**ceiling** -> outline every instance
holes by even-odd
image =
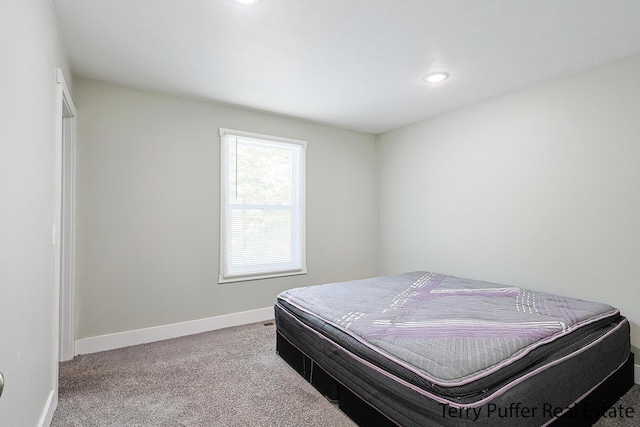
[[[467,0],[261,0],[252,7],[229,0],[53,0],[74,75],[146,90],[257,109],[375,134],[400,127],[438,114],[640,52],[640,0]],[[450,79],[438,85],[425,83],[422,76],[437,69],[450,73]]]

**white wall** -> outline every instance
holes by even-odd
[[[53,253],[51,243],[51,229],[53,222],[53,205],[54,147],[56,104],[56,67],[63,67],[67,82],[71,81],[51,2],[47,0],[5,1],[0,3],[0,52],[2,76],[0,80],[0,346],[0,369],[5,375],[5,389],[0,401],[0,426],[35,426],[53,401],[49,401],[52,381],[55,375],[52,332],[53,288]]]
[[[533,87],[380,135],[379,140],[379,252],[380,274],[422,269],[515,285],[608,303],[618,307],[632,321],[632,344],[640,347],[640,55]]]
[[[377,272],[377,146],[374,135],[342,130],[284,117],[135,90],[90,80],[76,79],[74,101],[78,110],[77,289],[77,339],[222,315],[272,306],[278,292],[292,287],[375,276]],[[219,127],[262,133],[308,141],[307,164],[307,275],[220,285],[217,281],[219,272]]]

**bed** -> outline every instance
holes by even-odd
[[[403,274],[293,289],[281,293],[274,304],[278,354],[329,399],[334,402],[359,425],[444,426],[495,426],[590,425],[609,409],[633,384],[633,355],[630,351],[629,323],[615,307],[509,286],[418,271]]]

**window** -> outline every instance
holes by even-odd
[[[220,128],[221,144],[221,256],[220,283],[306,273],[305,222],[305,180],[306,142]]]

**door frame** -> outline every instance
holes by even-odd
[[[74,353],[74,305],[75,283],[75,208],[76,142],[75,125],[76,110],[61,68],[56,68],[57,94],[55,148],[55,157],[54,222],[52,230],[52,243],[54,251],[53,316],[52,320],[53,330],[54,379],[53,390],[57,392],[58,382],[58,362],[73,359]]]

